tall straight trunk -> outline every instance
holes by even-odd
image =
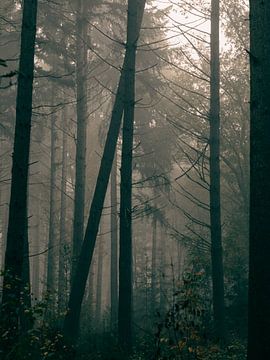
[[[118,302],[118,218],[117,209],[118,211],[117,202],[117,152],[116,152],[111,174],[111,279],[110,286],[111,308],[111,329],[114,330],[116,326],[117,322],[117,316],[118,310],[117,312]]]
[[[87,122],[87,22],[85,18],[86,14],[86,2],[82,0],[77,0],[76,25],[76,42],[77,46],[76,53],[76,87],[77,109],[77,129],[76,152],[76,163],[75,186],[74,211],[73,237],[72,250],[72,276],[74,275],[76,268],[84,234],[84,220],[85,198],[85,180],[86,158],[86,144]]]
[[[87,120],[87,49],[87,23],[85,18],[86,2],[82,0],[77,0],[76,27],[76,42],[77,46],[76,55],[77,53],[76,64],[77,110],[77,130],[76,153],[76,163],[75,186],[74,209],[73,237],[72,254],[72,276],[74,275],[80,253],[84,232],[84,219],[85,197],[85,179],[86,157],[86,142]]]
[[[157,281],[157,219],[155,213],[153,214],[152,225],[152,254],[151,275],[151,305],[152,311],[156,311],[156,301]]]
[[[225,316],[224,293],[223,257],[222,243],[221,224],[220,186],[220,72],[219,49],[219,0],[211,0],[211,58],[210,65],[211,69],[210,98],[210,211],[211,233],[211,250],[212,272],[213,304],[215,335],[218,341],[223,341],[225,337]]]
[[[40,289],[40,255],[37,255],[33,257],[32,267],[33,271],[32,272],[32,289],[34,296],[34,298],[38,300],[39,299]],[[37,195],[38,197],[36,203],[36,222],[34,232],[34,254],[38,254],[40,251],[40,197],[41,196]]]
[[[66,254],[66,223],[67,201],[66,193],[67,189],[67,127],[67,112],[65,109],[62,113],[62,163],[61,186],[61,193],[60,216],[60,229],[59,252],[59,259],[58,282],[58,313],[59,315],[63,314],[66,306],[67,292],[66,285],[67,281],[65,268],[66,264],[65,258]]]
[[[64,334],[67,340],[72,343],[76,342],[78,337],[81,306],[94,249],[103,206],[107,189],[119,133],[124,105],[123,102],[125,88],[124,77],[125,71],[123,71],[120,78],[114,105],[110,124],[107,136],[97,180],[89,215],[88,221],[77,267],[72,283],[68,306],[69,310],[65,318],[64,327]],[[145,0],[140,0],[138,8],[139,18],[136,28],[133,29],[138,39],[144,10]],[[127,61],[127,51],[124,62],[124,68]]]
[[[160,285],[160,297],[159,301],[160,309],[161,314],[164,314],[166,309],[165,310],[166,304],[166,299],[165,292],[166,294],[165,283],[166,270],[165,267],[166,263],[165,254],[164,247],[165,249],[165,234],[164,227],[160,227],[161,234],[159,243],[160,263],[160,275],[159,279]]]
[[[94,320],[94,310],[93,306],[94,302],[95,286],[95,278],[96,266],[95,257],[94,255],[94,260],[92,261],[90,270],[88,278],[88,286],[87,305],[87,310],[89,315],[89,319]],[[95,325],[93,324],[95,323],[91,324],[92,327]]]
[[[56,120],[55,113],[51,117],[51,142],[50,175],[50,199],[49,222],[49,232],[48,249],[47,272],[47,292],[50,299],[50,307],[49,312],[54,311],[55,300],[56,292],[56,287],[57,252],[57,237],[56,214],[56,175],[56,158],[57,148],[56,150],[57,143]]]
[[[102,235],[101,234],[99,241],[97,260],[98,264],[97,265],[97,274],[96,295],[96,299],[95,320],[96,318],[95,324],[99,330],[101,327],[101,322],[102,302],[102,298],[103,278],[103,267],[104,247],[104,240]],[[102,233],[103,229],[102,225],[100,228],[100,232]]]
[[[3,318],[10,330],[10,339],[14,336],[18,336],[18,310],[20,307],[20,299],[21,283],[23,268],[23,257],[25,244],[26,230],[27,206],[28,169],[29,163],[30,141],[32,109],[32,99],[34,64],[37,8],[37,0],[25,0],[23,4],[23,9],[20,56],[17,93],[16,106],[16,119],[14,143],[12,169],[11,191],[10,200],[9,215],[5,261],[5,269],[2,302],[4,306],[4,312],[9,316]]]
[[[20,323],[22,332],[26,332],[32,328],[33,324],[33,318],[29,309],[31,309],[31,295],[30,272],[29,251],[28,228],[28,220],[26,217],[25,222],[26,222],[25,229],[24,250],[23,268],[22,275],[22,286],[21,295],[22,303],[20,311]]]
[[[248,360],[263,359],[269,358],[270,350],[270,270],[270,161],[270,100],[270,33],[269,29],[270,7],[270,1],[260,1],[250,0],[250,59],[251,81],[251,120],[250,139],[251,143],[250,148],[250,238],[249,281],[249,307],[248,311],[249,315],[248,334]]]
[[[119,343],[129,352],[132,347],[132,171],[133,149],[134,116],[135,100],[135,74],[136,60],[137,38],[136,34],[134,30],[137,26],[137,6],[136,1],[128,0],[128,7],[127,42],[126,44],[127,58],[125,70],[125,87],[124,110],[124,116],[122,138],[121,172],[120,195],[120,242],[119,265],[119,296],[118,329]]]
[[[7,198],[8,198],[6,186],[2,185],[0,193],[0,213],[1,219],[0,217],[1,225],[1,231],[0,229],[1,234],[0,253],[0,261],[1,265],[0,267],[0,271],[4,269],[5,257],[6,237],[7,233],[8,213]],[[2,288],[2,281],[3,279],[1,275],[0,280],[0,285]]]

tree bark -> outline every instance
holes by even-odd
[[[79,332],[79,325],[81,306],[94,249],[99,225],[105,197],[109,180],[120,128],[123,110],[124,86],[124,70],[121,74],[118,87],[109,128],[104,149],[95,189],[89,215],[88,221],[77,267],[72,283],[68,306],[69,310],[65,318],[64,327],[64,335],[67,341],[73,343],[77,340]],[[140,0],[139,13],[139,20],[137,26],[134,30],[138,39],[145,4],[145,0]],[[124,68],[126,63],[127,54],[124,61]]]
[[[223,257],[222,243],[221,222],[220,189],[220,72],[219,49],[219,0],[211,0],[211,54],[210,69],[211,73],[210,92],[210,165],[210,212],[211,234],[211,250],[212,272],[213,304],[215,335],[218,341],[223,342],[225,338],[225,316],[224,293]]]
[[[250,57],[251,83],[251,97],[250,108],[251,114],[250,143],[250,243],[249,276],[249,305],[248,312],[249,316],[248,325],[248,360],[263,359],[269,358],[270,350],[270,309],[269,305],[270,299],[270,225],[270,140],[270,86],[270,33],[269,29],[270,7],[269,1],[260,1],[250,0]]]
[[[27,199],[29,155],[30,147],[31,122],[32,112],[32,101],[35,45],[37,8],[37,0],[25,0],[23,6],[23,11],[21,37],[21,43],[19,69],[16,108],[16,119],[14,145],[13,155],[11,189],[9,215],[5,261],[5,271],[2,302],[4,306],[4,312],[9,315],[3,320],[8,320],[6,324],[9,328],[11,332],[10,339],[14,336],[18,336],[18,310],[20,307],[20,296],[23,267],[23,259],[26,237]]]
[[[120,195],[120,239],[119,262],[119,298],[118,321],[118,328],[119,344],[123,347],[125,351],[130,352],[132,348],[132,255],[132,172],[133,150],[134,117],[135,101],[135,78],[136,58],[137,42],[138,38],[136,32],[133,30],[137,28],[137,6],[136,1],[128,0],[128,7],[127,37],[126,50],[127,57],[124,70],[125,74],[125,79],[124,116],[122,138],[121,172]]]
[[[117,210],[118,212],[117,199],[117,152],[116,152],[111,174],[111,280],[110,286],[111,304],[111,330],[114,330],[117,324],[118,304],[118,215]]]

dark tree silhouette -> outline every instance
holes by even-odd
[[[92,259],[105,197],[110,176],[112,166],[123,113],[124,105],[123,101],[125,88],[125,71],[122,71],[120,78],[113,108],[111,120],[106,140],[102,158],[90,210],[88,221],[77,267],[72,283],[68,306],[68,311],[64,323],[64,335],[67,341],[72,343],[76,342],[79,332],[79,323],[82,301],[85,290],[88,274]],[[138,12],[139,19],[137,23],[137,27],[134,31],[138,39],[142,20],[145,1],[141,0]],[[123,69],[126,69],[127,59],[127,52],[124,61]]]
[[[85,201],[85,182],[86,160],[86,148],[87,126],[87,46],[87,32],[88,26],[86,17],[87,15],[87,6],[85,1],[80,0],[77,2],[76,17],[76,94],[77,102],[76,106],[77,118],[76,165],[75,193],[74,206],[73,240],[72,249],[73,262],[72,263],[72,277],[74,274],[84,235],[84,223]]]
[[[17,97],[16,104],[16,119],[14,145],[13,151],[12,174],[9,216],[7,236],[7,244],[5,258],[5,268],[3,292],[2,302],[4,311],[9,328],[17,337],[19,329],[18,319],[20,306],[20,294],[23,274],[24,252],[27,245],[27,197],[29,158],[31,128],[32,108],[32,99],[35,45],[37,8],[37,0],[25,0],[23,4],[23,12],[21,36],[21,42]]]
[[[270,228],[269,224],[270,212],[270,103],[270,90],[269,86],[270,80],[270,35],[269,26],[270,4],[268,1],[260,1],[250,0],[250,59],[251,81],[251,95],[250,108],[251,112],[250,145],[250,238],[249,303],[248,360],[263,359],[268,359],[270,352],[270,309],[269,305],[270,297]]]
[[[126,48],[126,61],[124,70],[125,76],[125,81],[124,114],[122,140],[121,172],[120,195],[120,243],[119,266],[119,298],[118,321],[119,342],[128,352],[132,347],[132,169],[133,147],[134,119],[135,95],[135,78],[136,56],[138,35],[136,31],[138,18],[137,13],[138,1],[128,0],[128,7],[127,39]]]
[[[214,321],[216,336],[219,341],[223,341],[225,336],[225,316],[224,291],[223,258],[221,224],[220,186],[220,72],[219,49],[219,0],[211,0],[211,61],[210,68],[211,73],[210,88],[210,137],[209,141],[210,145],[210,211],[211,233],[211,249],[212,271],[213,295],[213,299]]]

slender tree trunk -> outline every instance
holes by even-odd
[[[211,75],[210,114],[210,211],[211,233],[211,249],[212,271],[213,303],[215,334],[218,341],[224,342],[225,336],[225,316],[224,293],[223,258],[221,226],[220,186],[220,75],[219,52],[219,0],[211,0]]]
[[[134,31],[137,26],[137,6],[136,1],[128,0],[128,7],[127,41],[126,45],[127,57],[126,65],[124,69],[125,75],[124,121],[123,122],[122,147],[121,168],[120,201],[120,243],[119,266],[119,298],[118,321],[118,330],[119,342],[129,353],[132,347],[132,169],[133,147],[134,118],[135,98],[135,71],[136,63],[137,35]]]
[[[17,94],[16,107],[16,119],[12,171],[11,189],[7,238],[5,261],[5,270],[2,303],[4,311],[9,316],[3,318],[4,322],[7,321],[6,325],[10,331],[10,340],[18,335],[18,310],[20,307],[20,299],[21,283],[23,268],[23,257],[26,238],[26,228],[27,208],[28,174],[30,142],[32,109],[32,100],[34,61],[37,7],[37,0],[25,0],[23,4],[23,10],[20,57]]]
[[[250,138],[251,142],[250,153],[250,236],[249,283],[249,307],[248,311],[249,315],[248,336],[248,360],[267,359],[270,353],[270,261],[270,152],[270,86],[270,33],[269,29],[270,7],[270,1],[260,1],[250,0],[250,48],[251,82],[251,121]]]
[[[67,340],[72,343],[76,342],[79,331],[79,323],[81,306],[94,249],[101,215],[110,175],[116,147],[118,137],[120,128],[123,110],[124,86],[124,72],[122,72],[119,83],[116,96],[109,128],[104,149],[92,202],[84,239],[78,263],[78,266],[72,284],[68,307],[70,308],[65,318],[64,327],[64,334]],[[137,26],[134,31],[138,39],[144,9],[145,1],[140,0],[139,13],[139,20]],[[126,64],[127,55],[123,63]]]
[[[50,199],[49,222],[49,234],[48,249],[47,272],[47,292],[50,299],[49,303],[50,307],[48,314],[54,312],[55,301],[57,286],[56,288],[57,272],[57,235],[56,212],[56,198],[57,194],[56,187],[56,164],[57,142],[56,121],[56,117],[54,113],[51,117],[51,147],[50,172]]]
[[[26,223],[25,228],[26,235],[24,241],[24,255],[23,264],[22,279],[22,283],[21,298],[22,302],[20,310],[20,319],[21,331],[25,333],[32,328],[33,324],[33,319],[32,315],[29,311],[31,308],[31,294],[30,273],[29,252],[28,229],[28,217],[25,220]]]
[[[39,299],[40,289],[40,255],[37,255],[33,257],[32,278],[32,288],[34,296],[34,298],[38,300]],[[36,222],[34,232],[34,254],[38,254],[40,251],[40,197],[38,193],[37,197],[38,196],[36,203],[36,207],[35,208],[37,212],[36,215]]]
[[[1,262],[0,271],[5,269],[4,268],[5,258],[6,238],[7,233],[8,213],[7,199],[8,197],[6,185],[5,187],[2,185],[0,196],[1,224],[1,233],[0,254],[0,264]],[[2,289],[2,281],[3,279],[1,275],[0,280],[0,285]],[[0,300],[1,302],[1,297]]]
[[[118,211],[117,202],[117,152],[116,152],[111,174],[111,280],[110,286],[111,306],[111,329],[114,330],[116,326],[117,322],[118,304],[118,218],[117,209]]]
[[[62,114],[62,164],[61,187],[61,193],[60,216],[60,230],[59,253],[59,260],[58,283],[58,313],[59,315],[63,314],[66,306],[67,294],[67,290],[66,285],[67,281],[66,276],[66,260],[65,262],[66,254],[66,221],[67,199],[66,195],[67,187],[67,142],[67,112],[65,109]]]
[[[94,256],[91,266],[88,278],[88,289],[87,306],[89,317],[92,320],[94,320],[94,310],[93,303],[94,305],[95,283],[95,279],[96,265],[95,256]],[[94,323],[89,326],[94,327]]]
[[[102,297],[103,277],[103,267],[104,247],[104,242],[103,235],[101,235],[99,241],[97,261],[98,262],[97,267],[97,276],[96,295],[96,299],[95,320],[96,318],[95,324],[99,330],[101,329],[101,325],[102,303]],[[103,230],[103,226],[100,227],[101,234]]]
[[[156,301],[157,281],[157,221],[155,213],[153,214],[152,225],[152,255],[151,276],[151,304],[152,312],[156,310]]]
[[[73,238],[72,255],[72,277],[74,275],[79,256],[84,234],[85,189],[86,152],[87,117],[87,35],[87,23],[85,18],[86,14],[86,2],[82,0],[77,0],[76,27],[76,41],[77,47],[76,52],[77,56],[76,61],[76,81],[77,91],[76,95],[77,99],[77,129],[76,152],[76,163],[75,186],[74,211]]]

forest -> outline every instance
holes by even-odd
[[[0,360],[270,360],[270,14],[270,0],[252,0],[1,0],[0,5]]]

